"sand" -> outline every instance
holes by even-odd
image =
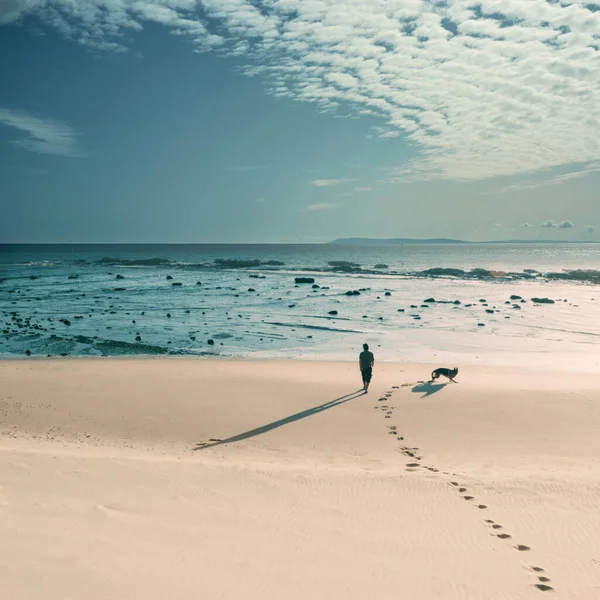
[[[536,368],[474,367],[460,371],[457,384],[424,386],[431,365],[377,364],[370,393],[360,395],[356,364],[297,361],[251,362],[177,359],[0,361],[0,598],[14,600],[199,599],[446,599],[514,600],[543,597],[590,600],[600,599],[600,441],[599,381],[596,374]]]

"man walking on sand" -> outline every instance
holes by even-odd
[[[363,346],[363,350],[359,356],[359,366],[361,371],[364,389],[364,392],[367,393],[369,385],[371,380],[372,374],[372,370],[374,363],[374,357],[373,353],[369,351],[369,346],[365,343]]]

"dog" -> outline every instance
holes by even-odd
[[[442,375],[448,378],[452,383],[458,383],[454,379],[458,373],[459,370],[456,366],[454,369],[442,368],[435,369],[432,373],[431,383],[433,382]]]

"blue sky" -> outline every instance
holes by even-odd
[[[598,5],[567,0],[446,0],[254,0],[0,0],[0,52],[3,57],[0,92],[0,196],[4,218],[0,222],[0,242],[320,242],[339,237],[452,237],[477,240],[518,238],[600,240],[600,11]]]

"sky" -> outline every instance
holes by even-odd
[[[536,239],[600,241],[600,3],[577,0],[0,0],[0,209],[0,243],[318,243],[341,237],[445,237],[469,240]]]

